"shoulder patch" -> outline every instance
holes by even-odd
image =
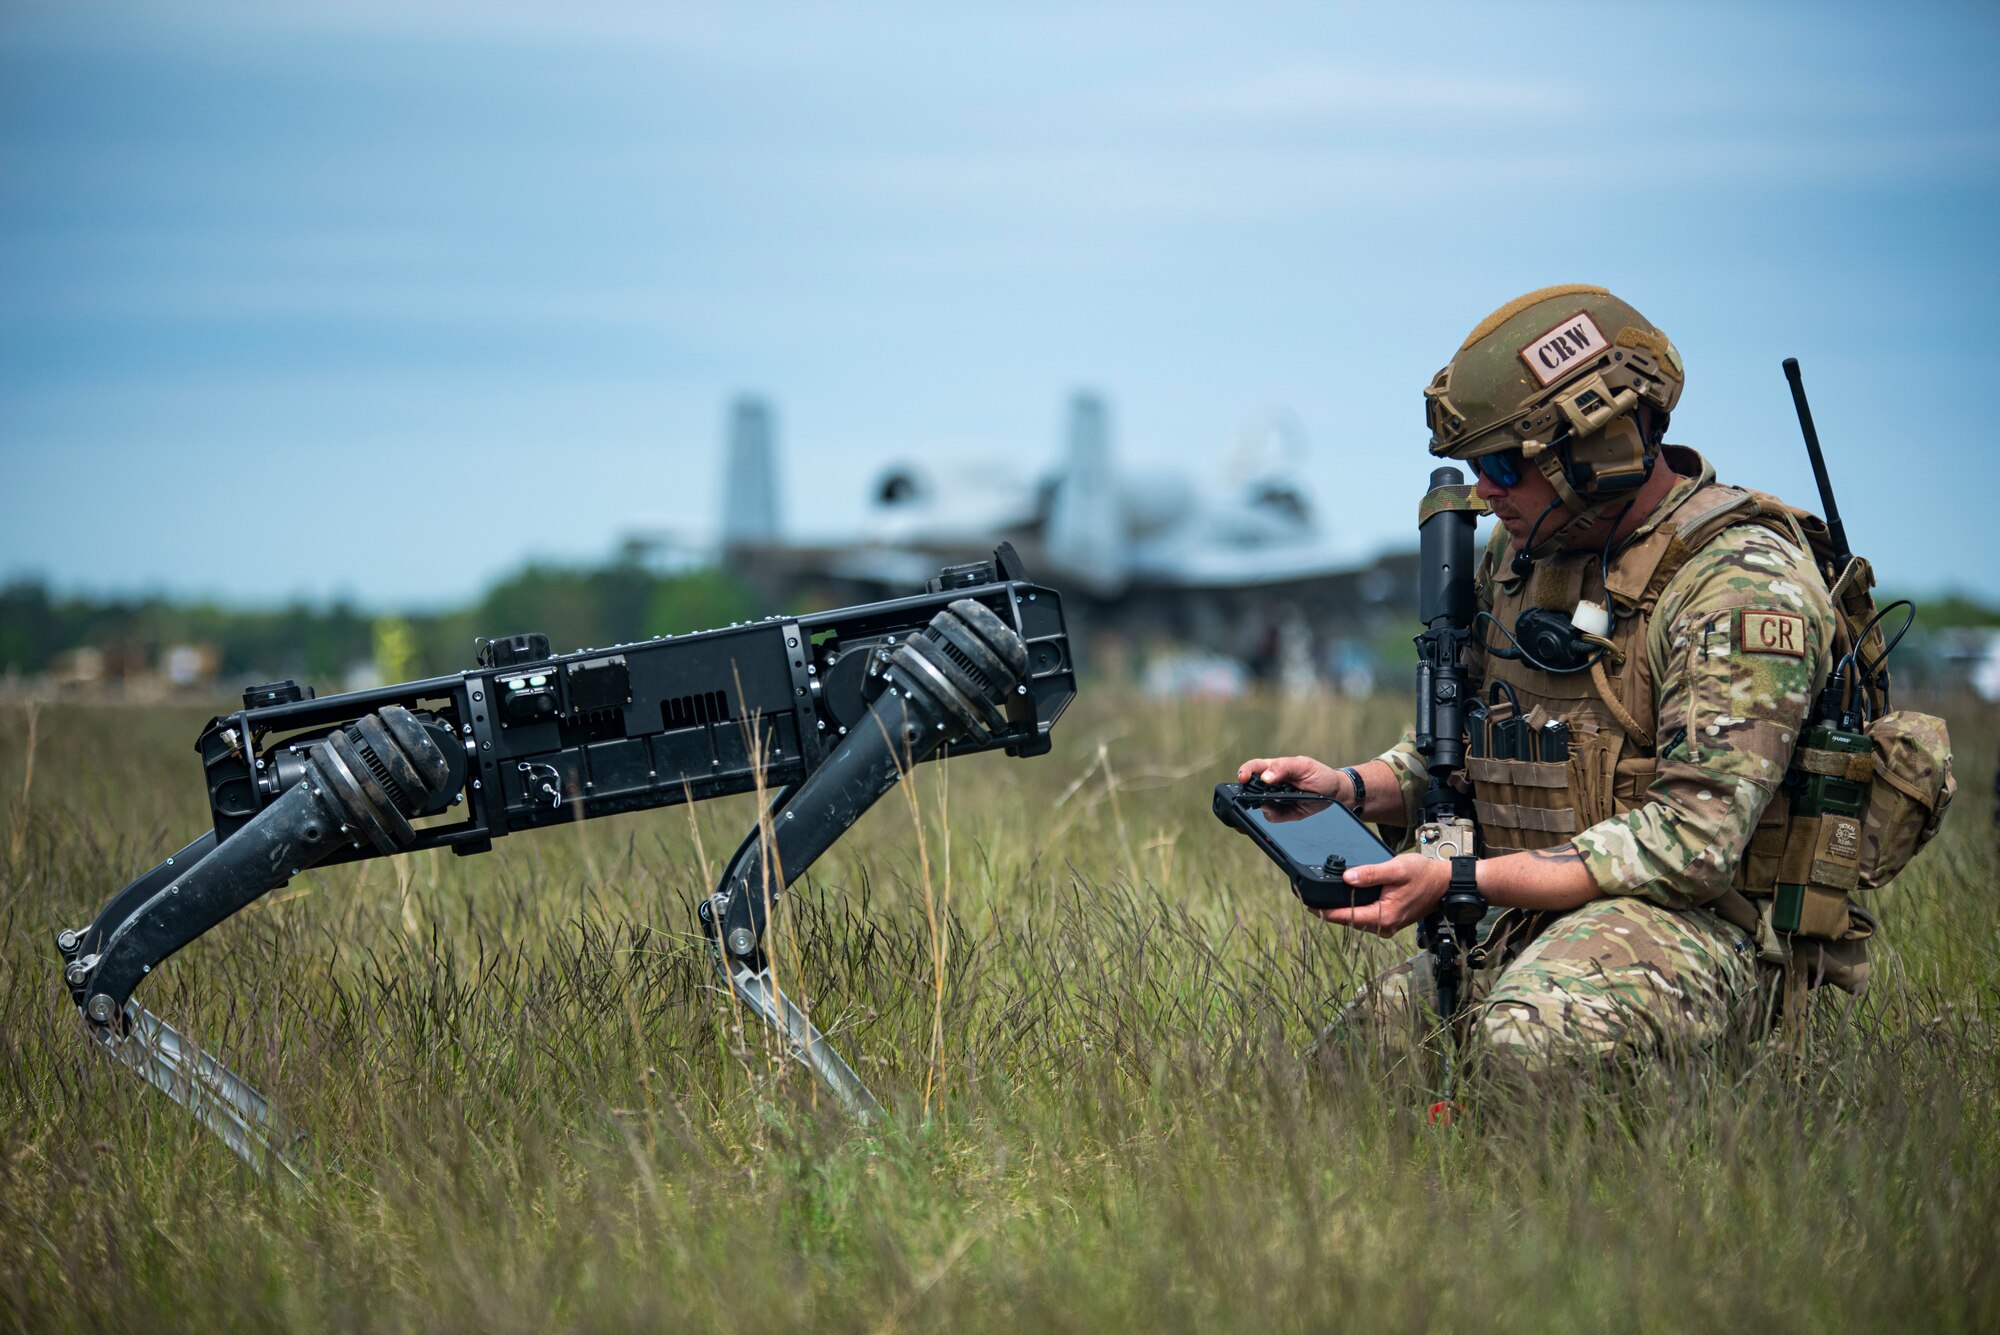
[[[1588,312],[1579,311],[1521,348],[1518,354],[1544,389],[1583,360],[1607,349],[1609,342]]]
[[[1735,647],[1745,652],[1772,654],[1803,658],[1806,654],[1806,625],[1804,617],[1793,613],[1755,609],[1739,609],[1734,613]]]

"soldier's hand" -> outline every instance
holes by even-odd
[[[1270,786],[1289,786],[1310,792],[1327,794],[1339,800],[1344,795],[1351,800],[1347,778],[1337,770],[1310,757],[1296,755],[1283,757],[1251,759],[1239,766],[1237,777],[1239,783],[1248,783],[1253,777]]]
[[[1375,903],[1340,909],[1319,910],[1321,916],[1330,922],[1388,937],[1421,920],[1442,900],[1450,884],[1450,862],[1407,852],[1384,863],[1349,868],[1343,879],[1352,887],[1380,887],[1380,897]]]

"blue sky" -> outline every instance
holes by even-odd
[[[0,4],[0,576],[36,571],[65,588],[199,592],[255,601],[342,593],[380,607],[454,601],[530,555],[595,558],[626,530],[710,528],[720,495],[718,441],[729,396],[759,389],[778,403],[787,523],[811,535],[857,528],[868,480],[893,459],[1000,460],[1024,475],[1051,460],[1067,393],[1091,385],[1110,398],[1121,462],[1210,476],[1245,425],[1289,409],[1311,437],[1310,480],[1330,527],[1357,557],[1407,541],[1426,474],[1419,389],[1485,311],[1532,286],[1605,282],[1674,336],[1690,375],[1672,437],[1708,452],[1727,478],[1812,499],[1778,361],[1802,358],[1851,536],[1891,584],[2000,594],[2000,566],[1969,540],[1989,531],[1985,412],[2000,361],[2000,12],[1988,5],[1563,6],[611,6],[209,3]]]

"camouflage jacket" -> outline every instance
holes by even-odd
[[[1641,633],[1650,671],[1659,743],[1656,774],[1642,801],[1577,833],[1570,841],[1604,894],[1644,897],[1676,910],[1709,902],[1729,888],[1758,822],[1786,771],[1801,726],[1830,669],[1835,612],[1808,552],[1761,524],[1741,523],[1724,528],[1697,551],[1668,582]],[[1409,823],[1417,821],[1425,782],[1422,760],[1409,737],[1380,758],[1396,771]],[[1751,653],[1741,641],[1745,626],[1759,626],[1758,613],[1777,613],[1803,634],[1797,654]],[[1715,479],[1705,460],[1697,476],[1683,478],[1623,549],[1627,554],[1693,490]],[[1480,606],[1493,607],[1496,543],[1478,572]]]

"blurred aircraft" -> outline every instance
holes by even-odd
[[[1229,655],[1260,669],[1286,658],[1326,662],[1336,640],[1363,634],[1414,604],[1414,558],[1398,554],[1359,564],[1335,550],[1299,480],[1306,454],[1304,430],[1288,413],[1273,413],[1246,432],[1224,459],[1219,485],[1157,467],[1121,472],[1114,457],[1110,413],[1101,396],[1086,392],[1072,397],[1058,459],[1047,471],[1028,479],[989,465],[902,463],[888,468],[873,482],[864,529],[850,542],[803,544],[787,541],[780,523],[774,416],[765,400],[740,398],[729,412],[721,546],[723,561],[776,606],[823,598],[864,601],[918,588],[944,565],[986,559],[999,541],[1012,542],[1035,577],[1065,591],[1078,630],[1142,640],[1174,639]]]
[[[961,468],[943,475],[920,464],[899,464],[886,471],[873,487],[870,530],[838,566],[860,577],[885,577],[936,563],[934,558],[990,550],[993,540],[1011,540],[1040,577],[1103,601],[1117,601],[1150,590],[1243,589],[1313,578],[1351,566],[1320,533],[1309,500],[1294,478],[1304,456],[1304,433],[1289,415],[1274,415],[1247,434],[1225,462],[1220,487],[1202,487],[1195,478],[1154,468],[1121,474],[1114,461],[1109,414],[1101,397],[1083,392],[1071,400],[1063,452],[1055,467],[1030,483],[997,479],[989,469]]]

